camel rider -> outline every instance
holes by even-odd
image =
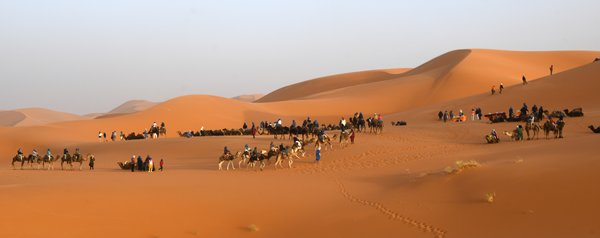
[[[493,139],[498,139],[497,133],[496,133],[495,129],[492,129],[491,136],[492,134]]]
[[[309,123],[310,125],[311,121],[310,116],[309,118],[308,116],[306,120],[308,125]]]
[[[535,114],[531,114],[528,119],[528,121],[532,126],[535,121]]]
[[[284,146],[282,142],[279,146],[279,148],[280,152],[287,156],[287,151]]]
[[[245,144],[244,149],[244,153],[247,154],[249,153],[249,148],[248,144]]]
[[[340,122],[340,127],[341,131],[344,131],[346,128],[346,121],[344,117],[343,116]]]
[[[358,116],[359,120],[363,120],[364,118],[363,114],[361,111],[359,114],[359,118]]]
[[[282,120],[279,118],[277,121],[276,126],[278,127],[282,127]]]
[[[47,158],[51,158],[52,156],[51,151],[48,147],[46,155],[49,157]]]
[[[163,122],[161,122],[161,128],[165,128],[165,123]]]
[[[157,124],[158,123],[154,122],[153,121],[152,128],[157,128]]]
[[[275,148],[274,144],[272,140],[270,143],[269,149],[272,151],[276,149],[276,146]]]
[[[225,146],[224,149],[224,155],[230,155],[231,153],[227,146]]]
[[[76,150],[74,154],[74,156],[81,156],[80,149],[78,148],[76,148]]]
[[[300,139],[299,141],[298,137],[294,137],[293,139],[293,143],[299,147],[297,148],[301,148],[302,145],[301,144]]]
[[[66,148],[64,148],[63,153],[64,155],[68,155],[69,153],[68,149]]]
[[[320,142],[324,142],[324,139],[325,133],[324,129],[321,129],[318,134],[318,138]]]
[[[258,156],[258,152],[257,147],[254,147],[251,154],[251,157],[256,159]]]
[[[17,154],[17,155],[19,158],[23,158],[23,156],[24,158],[23,153],[21,148],[19,148]]]
[[[556,125],[556,124],[552,116],[549,116],[548,119],[555,127]]]
[[[319,124],[318,120],[315,120],[313,125],[315,129],[316,127],[318,129],[319,128]]]
[[[296,128],[297,127],[296,122],[295,120],[292,120],[292,123],[290,128]]]
[[[36,149],[33,149],[32,154],[33,157],[36,158],[38,157],[38,154]]]

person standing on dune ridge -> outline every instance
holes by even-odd
[[[553,66],[552,64],[549,68],[550,72],[550,75],[553,75]]]

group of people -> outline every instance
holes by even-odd
[[[467,118],[462,109],[459,109],[458,115],[455,115],[453,111],[451,110],[449,111],[445,110],[444,112],[440,111],[438,113],[438,120],[445,122],[449,121],[463,122],[467,120]],[[482,112],[481,108],[477,107],[476,108],[472,108],[471,113],[471,121],[477,120],[481,120],[482,116]]]
[[[508,117],[509,119],[516,118],[521,118],[519,119],[524,120],[527,118],[531,118],[532,121],[539,120],[543,118],[544,114],[544,110],[543,106],[538,106],[534,104],[531,109],[531,113],[530,113],[527,103],[523,103],[523,104],[519,111],[519,116],[515,115],[514,110],[512,106],[509,107],[508,112]]]
[[[504,87],[503,83],[500,83],[499,88],[499,94],[503,94],[502,93],[504,89]],[[491,89],[491,94],[494,95],[496,91],[495,86],[494,84]]]
[[[139,171],[143,171],[152,172],[157,170],[156,166],[154,165],[154,161],[152,157],[148,154],[145,160],[140,156],[133,155],[130,161],[131,165],[130,168],[131,172],[133,172],[137,169]],[[158,168],[159,172],[164,170],[164,161],[162,158],[159,162]]]

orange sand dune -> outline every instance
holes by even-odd
[[[268,94],[256,101],[257,102],[269,102],[293,100],[301,99],[311,95],[336,89],[386,80],[393,78],[409,70],[410,69],[400,68],[398,69],[372,70],[335,75],[309,80],[284,87]]]
[[[0,125],[5,126],[28,126],[43,125],[53,123],[70,121],[83,120],[87,119],[87,118],[73,114],[61,112],[59,112],[41,108],[26,108],[24,109],[20,109],[9,111],[0,111]]]
[[[248,95],[242,95],[231,98],[233,99],[245,102],[253,102],[257,100],[258,100],[264,96],[264,94],[252,94]]]
[[[593,91],[600,86],[600,63],[590,64],[589,52],[516,52],[481,50],[462,50],[448,53],[395,78],[352,86],[337,82],[327,91],[309,91],[306,98],[264,103],[248,103],[219,97],[200,95],[178,97],[137,113],[106,118],[21,127],[0,127],[0,204],[7,204],[0,219],[0,237],[226,237],[498,237],[599,237],[600,231],[595,218],[600,211],[597,168],[600,164],[596,151],[600,136],[587,129],[589,124],[600,125],[600,96]],[[272,160],[264,171],[245,168],[228,171],[217,171],[217,159],[225,146],[239,152],[245,144],[265,150],[270,142],[290,144],[289,140],[275,140],[270,136],[175,138],[174,131],[204,128],[240,127],[243,121],[284,119],[284,123],[309,115],[323,122],[333,122],[356,111],[384,113],[385,125],[383,134],[358,133],[355,144],[343,149],[336,140],[332,149],[323,150],[321,162],[315,163],[314,146],[307,146],[307,158],[296,160],[292,168],[276,169]],[[513,129],[518,123],[490,124],[484,120],[459,123],[444,123],[437,121],[436,111],[481,108],[486,112],[506,110],[509,105],[518,106],[523,102],[541,105],[550,110],[583,106],[585,117],[567,118],[563,139],[537,139],[515,142],[502,134],[500,144],[486,145],[483,138],[493,127],[500,132]],[[41,151],[50,147],[55,154],[66,147],[97,155],[96,170],[60,170],[60,164],[54,166],[58,170],[12,169],[9,164],[19,146],[27,153],[35,148]],[[97,131],[141,131],[154,121],[167,123],[169,138],[101,143],[96,141]],[[130,172],[119,169],[116,163],[128,160],[132,155],[152,155],[156,162],[166,160],[165,172]],[[481,165],[452,175],[445,172],[459,160],[475,160]],[[507,87],[502,95],[488,95],[489,85],[501,80]],[[521,70],[532,76],[529,85],[519,85]],[[408,127],[391,127],[389,120],[407,119]],[[556,74],[548,77],[545,71],[549,63],[555,63]],[[486,193],[496,193],[493,204],[486,201]]]

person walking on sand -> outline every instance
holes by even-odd
[[[494,95],[496,91],[495,89],[495,85],[493,85],[491,89],[491,95]]]
[[[107,142],[107,136],[106,132],[103,132],[104,143],[105,142]]]
[[[154,169],[154,164],[152,158],[149,159],[148,168],[148,172],[152,172]]]
[[[550,75],[553,75],[553,66],[552,64],[549,68],[550,72]]]
[[[504,88],[503,83],[500,83],[499,90],[499,94],[502,94]]]
[[[254,122],[252,123],[251,132],[253,139],[255,139],[256,133],[257,132],[256,128],[254,124]]]
[[[475,110],[476,109],[472,108],[471,115],[471,121],[474,121],[475,119]]]
[[[351,129],[350,134],[351,145],[352,144],[354,144],[355,134],[354,129]]]
[[[321,155],[321,147],[319,144],[316,149],[316,162],[318,163],[320,161]]]
[[[523,85],[524,85],[528,84],[527,80],[524,74],[522,76]]]
[[[100,131],[99,130],[98,137],[99,142],[102,142],[102,139],[103,133]]]
[[[134,172],[136,165],[136,157],[134,154],[131,159],[131,172]]]
[[[95,157],[93,156],[91,156],[89,163],[89,168],[90,170],[94,170],[95,161]]]
[[[159,163],[159,170],[162,171],[163,171],[164,167],[164,161],[162,158]]]

